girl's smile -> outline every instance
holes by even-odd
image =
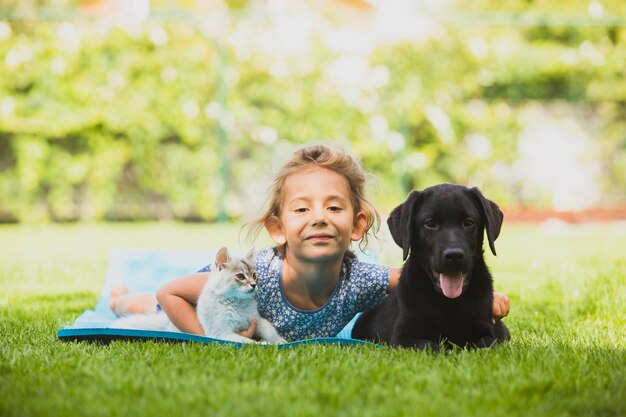
[[[329,240],[333,238],[334,237],[333,235],[323,234],[314,234],[314,235],[307,237],[306,240],[311,240],[317,242],[324,242]]]

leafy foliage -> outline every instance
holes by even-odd
[[[626,57],[626,31],[622,25],[560,26],[537,23],[523,26],[481,25],[478,14],[475,26],[457,25],[452,17],[440,29],[440,34],[418,42],[402,42],[379,46],[364,63],[353,55],[328,48],[321,33],[315,32],[307,55],[282,56],[244,45],[268,34],[270,29],[262,24],[250,28],[246,20],[233,23],[222,40],[205,35],[202,29],[174,21],[126,29],[103,23],[1,22],[0,75],[0,219],[19,221],[172,218],[192,220],[214,220],[223,211],[233,219],[245,214],[248,206],[262,204],[248,195],[273,164],[295,146],[315,140],[333,141],[358,153],[366,169],[378,177],[379,189],[376,199],[382,209],[388,209],[410,189],[444,181],[478,184],[501,203],[546,204],[540,193],[520,193],[522,179],[494,173],[495,168],[512,166],[517,158],[521,111],[536,104],[566,103],[586,115],[602,161],[602,193],[621,196],[626,180],[626,78],[622,67]],[[524,1],[509,5],[510,10],[524,11]]]

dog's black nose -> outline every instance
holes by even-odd
[[[464,258],[464,252],[462,249],[452,248],[448,248],[450,249],[445,249],[443,252],[443,257],[447,262],[462,261]]]

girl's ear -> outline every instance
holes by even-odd
[[[354,222],[354,227],[351,236],[351,241],[358,241],[362,238],[366,231],[367,225],[367,218],[364,212],[360,212],[356,214]]]
[[[270,236],[275,243],[279,246],[286,244],[286,236],[283,228],[278,217],[276,216],[270,216],[264,221],[264,225]]]

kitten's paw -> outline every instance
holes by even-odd
[[[289,342],[280,336],[281,335],[276,334],[274,335],[270,335],[266,337],[265,337],[261,339],[267,341],[267,343],[272,344],[281,344]]]

